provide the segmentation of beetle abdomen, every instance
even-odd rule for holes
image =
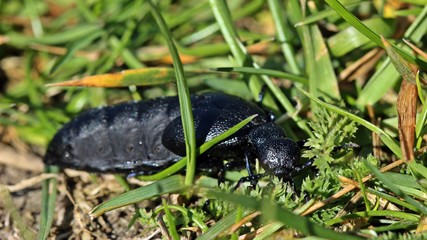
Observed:
[[[125,103],[110,107],[103,107],[87,111],[72,120],[59,130],[50,143],[44,160],[47,164],[91,171],[108,172],[123,172],[127,173],[136,170],[144,172],[154,172],[176,161],[179,157],[164,147],[161,143],[161,137],[164,129],[172,119],[168,115],[173,115],[179,109],[173,109],[172,97],[150,101]]]

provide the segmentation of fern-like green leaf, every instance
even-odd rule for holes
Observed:
[[[330,165],[334,160],[331,156],[331,154],[337,146],[339,146],[344,142],[349,140],[353,136],[357,129],[356,124],[350,119],[337,114],[322,108],[316,108],[313,121],[309,123],[310,126],[313,130],[315,137],[309,139],[305,145],[309,148],[302,156],[308,158],[315,159],[314,165],[321,171],[325,171],[330,170]]]

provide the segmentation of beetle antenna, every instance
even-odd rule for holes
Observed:
[[[248,150],[244,152],[244,154],[245,166],[248,173],[248,176],[253,176],[255,175],[252,170],[250,161],[251,159],[250,160],[251,156],[250,158],[250,153]],[[251,180],[250,180],[253,187],[257,184],[257,180],[253,179]]]
[[[314,158],[312,158],[310,159],[301,166],[295,167],[294,171],[292,172],[292,176],[296,176],[297,175],[302,171],[309,167],[311,167],[314,162]],[[291,178],[292,180],[292,177]]]
[[[309,141],[306,139],[304,140],[300,140],[296,142],[298,145],[300,149],[307,149],[310,147],[305,146],[305,143]]]
[[[261,89],[258,95],[258,99],[257,101],[259,105],[261,105],[263,100],[264,100],[264,99],[267,89],[268,86],[265,83],[261,88]]]
[[[256,102],[258,106],[262,109],[263,109],[266,114],[268,118],[267,118],[269,122],[273,122],[277,119],[276,118],[273,112],[270,110],[266,108],[262,105],[262,103],[265,97],[268,87],[265,83],[261,88],[260,92],[259,92],[257,101]]]

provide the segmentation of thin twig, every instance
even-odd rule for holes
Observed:
[[[14,185],[10,185],[6,186],[9,191],[13,193],[30,187],[35,185],[38,184],[44,180],[51,178],[56,178],[57,176],[57,174],[48,173],[44,173],[42,174],[41,174],[31,178],[22,180],[22,181]]]

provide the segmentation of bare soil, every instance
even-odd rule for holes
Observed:
[[[143,236],[155,235],[160,232],[156,229],[146,229],[138,222],[128,229],[129,224],[136,209],[132,205],[108,212],[92,221],[88,214],[93,207],[125,191],[112,174],[94,175],[83,172],[66,170],[58,176],[58,195],[54,220],[49,238],[62,239],[130,239]],[[13,216],[14,207],[24,223],[24,228],[27,232],[28,236],[35,237],[39,228],[41,201],[41,185],[39,179],[44,177],[42,159],[31,154],[19,152],[8,146],[0,143],[0,185],[5,186],[9,190],[12,201],[12,206],[8,205],[4,196],[0,196],[0,239],[22,239],[24,234],[19,231],[19,220]],[[154,207],[155,203],[151,201],[145,201],[139,205],[146,208]],[[16,159],[25,161],[15,165]]]

